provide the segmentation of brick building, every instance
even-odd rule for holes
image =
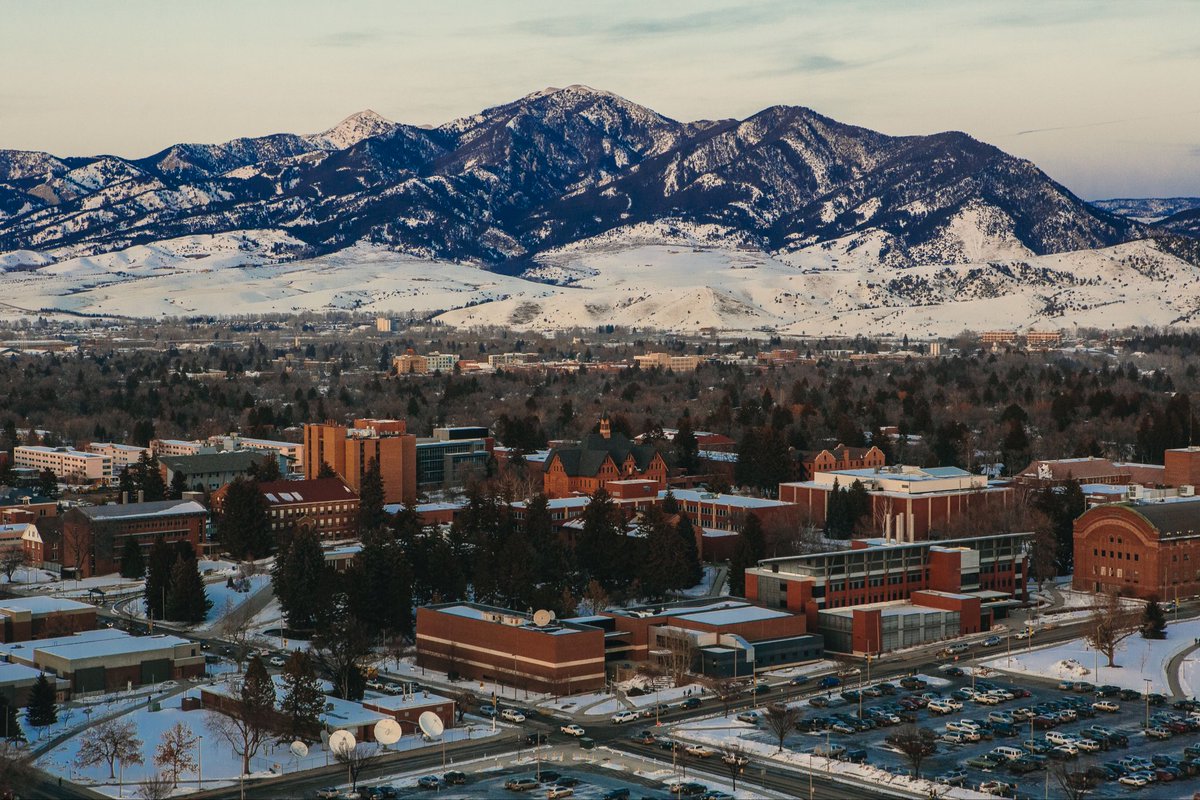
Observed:
[[[701,357],[694,355],[678,355],[667,353],[657,352],[634,356],[635,364],[642,369],[656,368],[678,372],[692,372],[696,371],[701,362]]]
[[[1166,468],[1160,465],[1114,462],[1106,458],[1082,457],[1078,458],[1035,460],[1013,478],[1015,484],[1031,488],[1040,488],[1063,485],[1072,480],[1084,485],[1092,484],[1121,486],[1126,485],[1138,485],[1153,486],[1166,485]]]
[[[41,568],[44,560],[43,540],[36,526],[30,522],[17,522],[15,523],[0,524],[0,562],[6,562],[10,559],[20,560],[21,564],[33,568]]]
[[[830,616],[825,612],[894,609],[887,614],[901,615],[903,603],[956,611],[959,630],[954,635],[988,629],[993,620],[1006,616],[1008,609],[1024,601],[1028,568],[1026,546],[1032,534],[1006,534],[935,542],[896,543],[880,539],[853,540],[851,549],[762,560],[757,566],[746,570],[745,591],[748,599],[773,608],[783,608],[805,614],[810,629],[826,635],[829,649],[844,649],[845,641],[835,629],[839,618],[857,620],[855,612]],[[868,613],[858,625],[878,625]]]
[[[126,444],[107,442],[92,442],[87,447],[87,451],[111,458],[113,473],[120,474],[128,467],[138,463],[143,455],[150,456],[150,449]]]
[[[414,503],[417,495],[416,436],[407,433],[405,422],[398,420],[356,419],[349,427],[332,422],[304,425],[304,471],[306,480],[317,478],[323,464],[327,465],[355,492],[361,492],[362,478],[372,461],[377,461],[382,476],[386,503]]]
[[[600,628],[568,622],[554,622],[545,626],[537,626],[528,614],[472,603],[461,602],[421,607],[417,609],[416,628],[417,665],[454,674],[475,680],[492,681],[538,693],[566,694],[597,691],[605,687],[605,633]]]
[[[1166,450],[1164,454],[1164,476],[1163,485],[1170,487],[1177,487],[1190,486],[1194,489],[1200,485],[1200,446],[1189,447]]]
[[[85,484],[109,484],[113,478],[113,461],[110,456],[84,451],[78,451],[68,447],[50,447],[35,445],[14,447],[14,466],[33,469],[39,472],[49,470],[63,482]]]
[[[809,451],[801,454],[800,463],[803,477],[810,480],[816,473],[843,470],[871,469],[886,466],[886,455],[874,445],[867,448],[849,447],[839,443],[835,448],[816,451]]]
[[[205,661],[198,642],[168,635],[134,636],[115,629],[104,628],[24,643],[0,644],[0,654],[12,662],[38,668],[67,682],[72,694],[123,690],[129,685],[137,686],[159,683],[168,679],[183,680],[203,676],[205,672]]]
[[[1083,514],[1074,522],[1074,588],[1081,591],[1096,592],[1117,592],[1130,596],[1163,600],[1200,595],[1200,498],[1190,497],[1159,501],[1118,503],[1095,506]]]
[[[586,436],[578,446],[562,446],[552,449],[546,464],[543,481],[545,495],[552,498],[564,497],[574,493],[591,495],[608,482],[625,479],[638,479],[655,481],[659,489],[666,489],[668,472],[667,465],[661,454],[651,445],[635,445],[624,435],[612,433],[608,419],[601,419],[599,433]]]
[[[909,466],[891,466],[877,469],[842,470],[815,473],[810,481],[780,484],[779,499],[800,506],[814,525],[824,526],[829,497],[834,488],[847,489],[857,480],[864,486],[871,500],[871,522],[874,529],[886,538],[901,541],[915,541],[928,538],[932,532],[943,532],[951,528],[955,520],[973,508],[1005,508],[1014,502],[1013,490],[1008,486],[954,467],[920,468]]]
[[[307,480],[262,482],[257,485],[266,502],[272,531],[276,533],[306,527],[315,531],[323,539],[349,538],[357,535],[357,517],[359,509],[359,496],[337,477]],[[227,486],[212,494],[213,513],[222,514]]]
[[[92,605],[67,599],[41,596],[8,598],[0,600],[0,644],[40,639],[95,629],[98,609]]]
[[[133,537],[147,554],[157,537],[161,536],[168,542],[185,541],[191,544],[199,557],[208,514],[203,505],[191,500],[169,500],[163,501],[114,505],[74,507],[63,514],[62,548],[61,557],[64,577],[69,575],[83,578],[115,572],[127,538]]]

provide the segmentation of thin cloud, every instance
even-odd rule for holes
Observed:
[[[1200,109],[1177,113],[1131,117],[1102,121],[1073,125],[1055,126],[1018,131],[1012,136],[1022,136],[1050,132],[1086,129],[1135,122],[1200,114]]]
[[[361,46],[380,42],[385,38],[383,34],[377,31],[365,30],[349,30],[323,35],[313,40],[314,46],[344,48]]]
[[[609,16],[581,15],[525,20],[514,23],[513,27],[523,32],[552,38],[573,37],[596,37],[621,40],[708,32],[721,32],[769,24],[776,24],[790,15],[788,5],[771,3],[749,7],[733,6],[667,17],[642,17],[612,22]]]

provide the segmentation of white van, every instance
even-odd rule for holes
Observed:
[[[1009,760],[1013,760],[1020,758],[1026,754],[1024,750],[1018,748],[1006,746],[995,747],[991,752],[996,755],[1001,756]]]

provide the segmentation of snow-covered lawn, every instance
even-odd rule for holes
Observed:
[[[521,703],[536,704],[553,698],[553,695],[539,693],[491,682],[464,680],[453,682],[449,681],[445,673],[417,666],[412,658],[402,658],[398,666],[392,658],[384,658],[376,663],[381,675],[417,680],[433,686],[438,686],[453,692],[468,691],[483,699],[495,695],[498,700],[513,703]],[[570,696],[572,700],[578,702],[578,697],[587,696],[582,694]]]
[[[630,703],[639,708],[652,706],[659,702],[668,703],[675,702],[692,695],[703,696],[703,688],[698,685],[688,685],[652,691],[645,695],[629,697],[626,698]]]
[[[227,614],[240,606],[260,590],[271,583],[271,575],[263,574],[257,574],[244,579],[249,591],[241,592],[228,586],[227,579],[205,584],[205,592],[212,605],[205,622],[200,628],[206,628],[215,624]]]
[[[703,568],[703,576],[701,580],[697,585],[679,592],[683,597],[692,598],[697,598],[707,596],[719,571],[719,567],[711,565],[705,565]]]
[[[1107,684],[1143,691],[1147,688],[1144,679],[1150,679],[1150,691],[1165,693],[1169,691],[1165,668],[1173,656],[1191,646],[1200,634],[1200,619],[1169,624],[1165,640],[1146,640],[1136,633],[1118,645],[1114,668],[1107,667],[1107,658],[1089,646],[1082,638],[1044,648],[1014,650],[1011,656],[1001,655],[981,662],[984,666],[1005,672],[1060,679],[1085,680],[1098,685]]]
[[[759,674],[765,677],[778,678],[789,678],[804,675],[809,675],[836,669],[839,666],[834,662],[825,660],[821,660],[787,668],[767,671]]]

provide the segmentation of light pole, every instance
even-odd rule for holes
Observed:
[[[1149,729],[1149,699],[1151,680],[1148,678],[1143,678],[1146,685],[1144,694],[1145,714],[1145,723],[1144,728]]]
[[[203,736],[198,734],[197,749],[197,785],[198,791],[202,791],[202,748]]]

